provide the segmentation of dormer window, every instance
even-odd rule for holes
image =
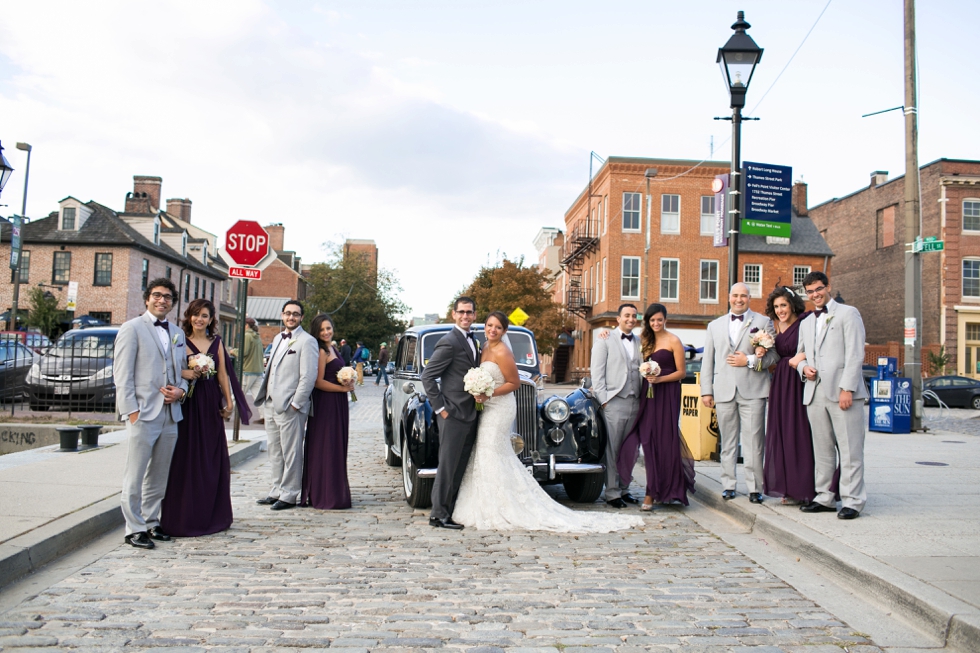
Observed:
[[[156,246],[160,244],[160,240],[161,226],[159,217],[154,219],[153,234],[153,242]]]
[[[202,263],[207,266],[208,251],[207,247],[202,247]]]
[[[62,230],[75,230],[76,218],[76,209],[71,207],[66,207],[62,209]]]
[[[187,257],[187,233],[185,230],[182,234],[181,251],[181,255]]]

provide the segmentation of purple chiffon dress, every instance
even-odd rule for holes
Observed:
[[[312,411],[307,423],[303,480],[300,504],[324,510],[351,508],[351,497],[347,473],[348,433],[349,420],[348,395],[342,392],[330,392],[314,389],[312,396]],[[345,365],[336,348],[334,354],[335,358],[325,365],[323,380],[338,384],[337,373]]]
[[[669,504],[676,501],[686,505],[690,504],[686,493],[694,491],[694,461],[680,434],[679,424],[681,397],[681,381],[662,383],[651,386],[644,380],[642,384],[640,405],[636,424],[623,442],[618,460],[618,470],[622,478],[631,478],[638,455],[639,447],[643,447],[646,476],[646,494],[657,503]],[[677,371],[673,351],[664,349],[655,351],[646,359],[656,361],[660,367],[662,376]]]

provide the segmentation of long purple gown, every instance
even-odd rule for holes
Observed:
[[[640,406],[636,424],[623,442],[618,461],[618,470],[622,478],[631,478],[638,455],[639,447],[643,447],[646,475],[646,495],[660,503],[680,502],[684,505],[689,505],[687,493],[694,491],[694,462],[689,450],[681,437],[679,428],[681,389],[680,381],[650,385],[645,379],[642,384]],[[661,377],[677,371],[672,350],[656,350],[646,359],[656,361],[661,369]]]
[[[347,473],[348,431],[349,421],[348,397],[346,392],[330,392],[314,389],[312,396],[312,413],[307,423],[303,480],[300,504],[324,510],[351,508],[351,497]],[[323,380],[338,384],[337,373],[345,364],[335,348],[334,353],[335,358],[325,365]]]
[[[763,478],[765,495],[777,497],[787,497],[806,502],[812,501],[815,496],[814,459],[811,430],[803,397],[804,384],[797,371],[789,367],[789,361],[797,352],[799,326],[808,313],[804,313],[782,333],[775,337],[775,348],[780,357],[772,377],[768,408]]]
[[[207,378],[203,377],[196,379],[193,393],[182,404],[183,419],[178,424],[178,437],[171,464],[167,488],[161,511],[161,529],[169,535],[190,537],[206,535],[226,530],[233,521],[230,487],[230,464],[224,422],[221,415],[222,395],[217,375]],[[220,338],[215,337],[207,352],[217,363]],[[201,353],[188,337],[185,342],[193,355]],[[226,368],[231,378],[234,374],[226,357]]]

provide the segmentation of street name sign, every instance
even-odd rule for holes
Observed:
[[[740,229],[741,233],[787,238],[791,237],[792,195],[792,167],[761,163],[745,162],[743,167],[745,196],[743,217]]]

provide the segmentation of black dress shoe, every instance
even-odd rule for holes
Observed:
[[[296,504],[292,503],[285,502],[281,500],[277,500],[271,505],[271,510],[277,511],[291,509],[296,507]]]
[[[158,527],[155,527],[150,529],[148,533],[150,538],[154,540],[161,541],[171,541],[172,537],[164,532]]]
[[[800,506],[800,511],[810,513],[827,512],[835,512],[837,508],[826,506],[815,501]]]
[[[638,505],[641,502],[638,500],[629,493],[623,493],[620,498],[628,504]]]
[[[138,532],[125,536],[125,542],[134,547],[146,549],[153,549],[155,546],[153,542],[149,538],[147,532]]]
[[[451,518],[443,519],[432,517],[429,520],[429,525],[433,527],[450,529],[455,530],[460,530],[464,528],[464,526],[453,521]]]
[[[844,507],[839,511],[837,515],[839,519],[849,520],[858,518],[860,514],[857,510],[848,507]]]
[[[733,490],[724,490],[722,493],[722,498],[727,501],[728,500],[733,500],[736,496],[736,492]]]
[[[273,505],[278,499],[266,496],[268,497],[260,499],[255,502],[259,505]]]
[[[749,494],[749,499],[751,503],[762,504],[763,500],[761,493],[755,492]]]
[[[626,501],[622,497],[607,501],[607,504],[611,506],[619,509],[628,507]]]

